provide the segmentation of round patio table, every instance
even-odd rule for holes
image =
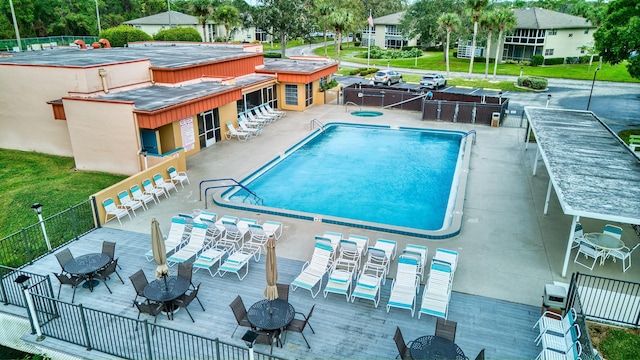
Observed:
[[[295,315],[295,308],[288,302],[281,299],[276,299],[272,301],[265,299],[257,302],[250,307],[247,313],[248,320],[255,327],[265,330],[272,330],[281,329],[288,325],[293,319]]]
[[[442,359],[453,360],[462,360],[466,358],[462,349],[450,340],[442,337],[431,335],[423,336],[416,339],[411,343],[410,351],[412,359],[419,360],[438,360]]]
[[[599,248],[606,250],[618,250],[622,249],[625,245],[622,240],[607,234],[601,233],[588,233],[584,235],[584,239],[589,243]]]
[[[178,276],[167,276],[167,277],[155,280],[146,285],[143,291],[144,297],[151,301],[162,302],[164,305],[164,310],[172,320],[175,310],[172,302],[186,293],[190,284],[188,279]]]
[[[92,278],[94,274],[109,263],[110,259],[108,255],[101,253],[91,253],[76,257],[68,262],[64,267],[64,270],[69,273],[78,276],[85,277],[88,279],[83,284],[83,288],[88,288],[92,291],[95,286],[99,285],[99,281]]]

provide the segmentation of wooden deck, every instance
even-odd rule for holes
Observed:
[[[316,307],[310,322],[316,332],[304,331],[312,349],[307,349],[301,334],[290,333],[283,348],[274,348],[274,356],[293,359],[333,358],[348,359],[391,359],[398,355],[393,339],[396,325],[401,328],[406,341],[425,335],[434,333],[436,318],[423,315],[421,319],[411,316],[409,311],[393,308],[387,314],[386,307],[392,281],[388,280],[383,288],[380,306],[375,309],[371,301],[357,300],[353,303],[347,303],[344,296],[333,294],[324,299],[321,292],[314,300],[305,289],[290,292],[289,300],[298,311],[306,314],[315,303]],[[483,297],[454,292],[450,304],[449,319],[458,323],[456,342],[470,359],[474,359],[480,350],[484,348],[488,359],[534,359],[540,350],[532,343],[537,334],[531,329],[540,314],[540,308]],[[178,312],[173,322],[162,316],[157,317],[159,324],[192,333],[244,346],[241,337],[246,329],[240,327],[232,339],[230,337],[237,323],[228,305],[237,295],[241,295],[247,307],[261,299],[266,284],[264,272],[265,260],[264,255],[258,263],[251,261],[248,275],[242,282],[233,274],[212,278],[207,271],[201,270],[194,274],[194,283],[202,283],[199,297],[205,308],[205,312],[195,303],[189,308],[196,321],[192,323],[185,311]],[[127,277],[142,268],[149,279],[153,278],[156,264],[146,260],[144,254],[150,247],[150,235],[109,228],[101,228],[68,245],[74,256],[101,251],[101,241],[106,240],[117,242],[116,255],[122,268],[119,272],[126,284],[121,284],[115,276],[108,282],[114,294],[109,293],[104,285],[97,286],[92,293],[80,287],[76,293],[75,304],[135,318],[138,312],[131,305],[135,290]],[[278,258],[279,282],[290,283],[301,270],[302,262]],[[45,274],[60,270],[54,255],[49,255],[26,267],[24,271]],[[99,355],[94,351],[89,352],[79,347],[67,347],[68,351],[79,357],[95,358]],[[64,286],[59,299],[71,301],[72,288]],[[24,316],[26,310],[8,306],[1,310]],[[256,344],[256,351],[268,353],[268,346]],[[52,277],[54,291],[58,291],[58,282]],[[175,275],[178,268],[174,267],[169,270]],[[298,241],[314,241],[310,238]]]

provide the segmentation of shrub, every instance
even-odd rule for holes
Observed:
[[[531,66],[536,67],[542,65],[544,62],[544,56],[542,55],[533,55],[531,58]]]
[[[380,70],[377,68],[368,68],[370,69],[365,68],[361,68],[360,70],[360,74],[363,76],[365,76],[374,73],[378,72]]]
[[[459,52],[455,51],[453,53],[453,58],[457,58],[458,53]]]
[[[154,34],[154,39],[160,41],[179,41],[198,42],[202,42],[202,38],[196,29],[192,28],[188,28],[178,27],[159,31],[155,36]]]
[[[541,90],[546,89],[548,84],[548,80],[544,78],[532,76],[523,76],[518,78],[517,82],[518,86],[529,88],[536,90]]]
[[[544,64],[547,65],[555,65],[564,64],[564,58],[545,58],[544,60]]]
[[[333,79],[329,82],[324,84],[320,87],[320,91],[323,92],[334,87],[338,85],[338,82],[334,79]]]
[[[579,57],[579,63],[582,64],[588,64],[590,62],[591,58],[591,56],[583,56]]]
[[[279,52],[264,52],[263,54],[264,58],[281,58],[281,53]]]
[[[149,35],[143,31],[130,26],[125,25],[121,25],[116,27],[104,30],[101,32],[99,37],[107,39],[112,47],[125,47],[129,42],[144,41],[148,41],[154,39]]]
[[[566,63],[569,64],[577,64],[579,62],[579,58],[577,57],[567,57],[566,59]]]
[[[352,69],[348,71],[348,75],[352,75],[351,76],[359,74],[359,69]]]
[[[355,41],[354,44],[355,47],[359,47],[361,46],[361,42],[359,41]]]

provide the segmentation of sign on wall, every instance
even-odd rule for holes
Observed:
[[[195,141],[195,135],[193,123],[193,117],[189,117],[180,120],[180,125],[182,141],[182,146],[186,152],[194,149]]]

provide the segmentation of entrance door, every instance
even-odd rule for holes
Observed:
[[[199,114],[197,118],[198,122],[198,130],[199,134],[200,148],[204,148],[212,145],[221,140],[219,118],[217,109],[213,109],[206,112]]]
[[[142,148],[148,151],[149,154],[159,154],[158,150],[159,151],[157,142],[156,131],[154,130],[150,130],[140,129],[141,142]]]

